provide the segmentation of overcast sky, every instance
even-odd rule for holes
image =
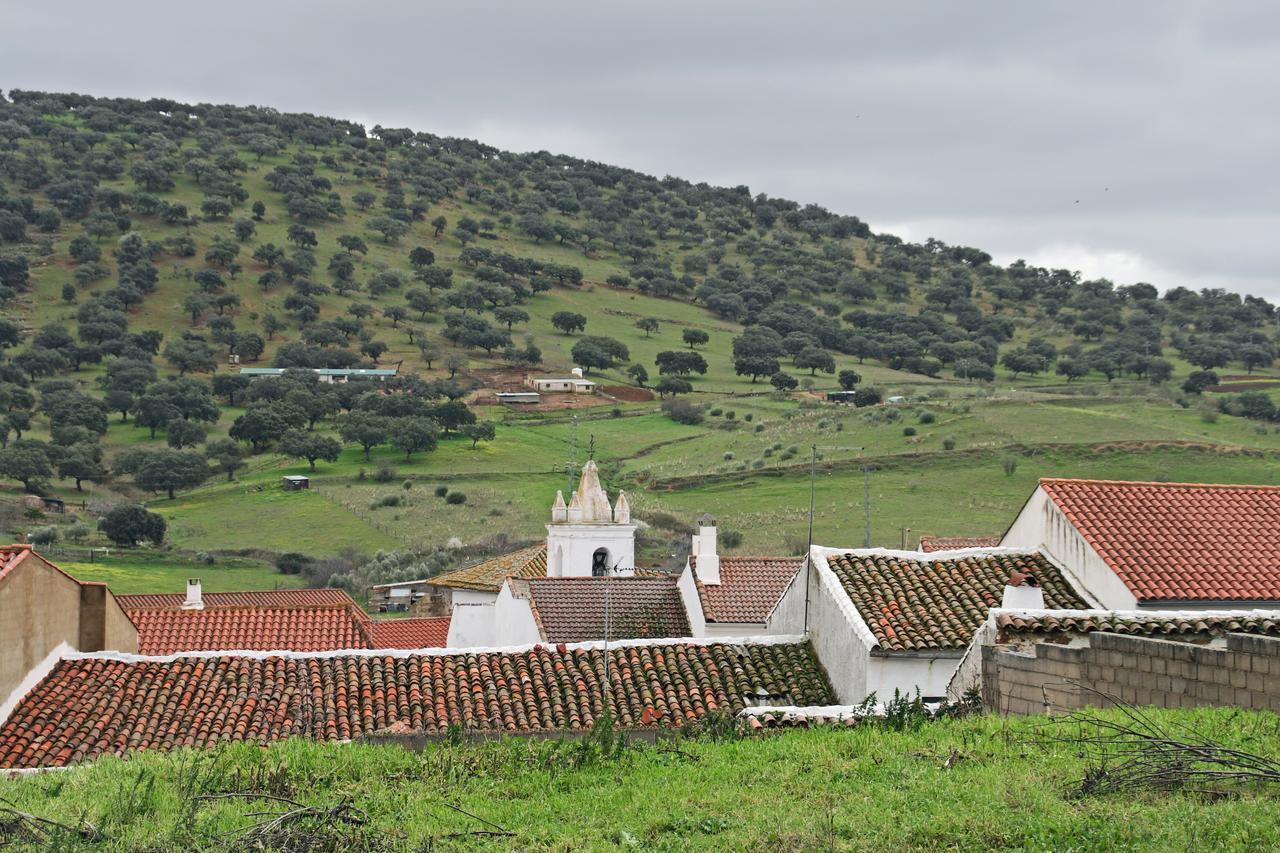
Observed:
[[[784,2],[488,2],[223,0],[215,5],[162,2],[11,3],[0,27],[0,87],[263,105],[469,137],[514,150],[543,149],[810,202],[864,218],[875,228],[920,241],[929,236],[986,249],[1004,263],[1020,257],[1118,281],[1231,289],[1280,299],[1280,7],[1273,3],[1092,2]]]

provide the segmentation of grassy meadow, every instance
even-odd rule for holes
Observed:
[[[518,740],[472,746],[436,744],[417,754],[394,746],[284,742],[265,748],[246,743],[215,751],[109,757],[68,771],[0,780],[0,799],[18,809],[71,826],[93,824],[97,841],[53,836],[60,849],[224,849],[264,843],[252,827],[294,807],[274,797],[320,810],[319,816],[284,822],[272,849],[414,850],[435,849],[544,850],[591,849],[702,850],[1271,850],[1280,834],[1280,813],[1273,790],[1241,786],[1215,796],[1188,791],[1079,796],[1075,791],[1092,763],[1073,743],[1046,745],[1036,739],[1042,719],[980,717],[930,723],[903,733],[867,725],[843,730],[801,730],[725,742],[684,738],[657,746],[633,744],[615,756],[586,743]],[[1238,749],[1275,757],[1280,751],[1275,717],[1226,709],[1150,712],[1160,724],[1198,732]],[[324,816],[341,805],[353,822]]]

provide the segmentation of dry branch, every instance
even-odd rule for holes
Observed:
[[[1091,760],[1076,792],[1080,796],[1092,794],[1182,790],[1221,796],[1227,793],[1227,783],[1280,784],[1280,761],[1223,746],[1190,729],[1173,730],[1160,725],[1142,710],[1107,693],[1073,682],[1067,682],[1095,694],[1121,712],[1121,720],[1108,719],[1086,711],[1075,711],[1040,725],[1033,739],[1042,744],[1066,744],[1079,747]]]

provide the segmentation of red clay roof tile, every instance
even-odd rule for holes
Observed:
[[[1039,485],[1139,601],[1280,601],[1280,486],[1265,486],[1043,479]]]
[[[764,623],[803,562],[799,557],[720,556],[720,584],[708,584],[698,581],[697,586],[706,621],[714,623]],[[696,575],[697,556],[693,555],[689,558]]]
[[[264,651],[283,650],[307,652],[371,648],[370,638],[352,607],[290,607],[238,606],[234,607],[207,607],[201,610],[185,610],[178,608],[132,608],[125,611],[137,628],[140,655],[162,655],[191,651],[256,650]]]
[[[957,536],[951,537],[929,536],[921,536],[919,542],[919,549],[923,552],[932,552],[974,548],[986,548],[1000,546],[1002,536]]]
[[[992,607],[1000,606],[1006,582],[1015,571],[1034,575],[1044,592],[1045,607],[1076,610],[1086,606],[1056,568],[1039,554],[997,554],[942,560],[916,560],[877,554],[846,553],[828,556],[828,564],[884,651],[906,651],[966,648]]]
[[[201,656],[168,660],[91,657],[65,659],[24,698],[0,729],[0,768],[59,766],[111,754],[246,741],[262,744],[293,736],[339,741],[395,726],[436,733],[454,725],[468,729],[511,732],[589,728],[605,707],[601,687],[605,653],[599,648],[568,648],[552,645],[523,651],[393,655],[364,654],[317,657]],[[831,690],[808,644],[687,644],[635,644],[610,647],[610,708],[619,726],[681,725],[713,711],[737,712],[760,691],[794,705],[826,705],[832,701]]]
[[[605,638],[606,586],[608,590],[609,636],[614,639],[688,637],[691,631],[674,575],[659,577],[594,578],[590,577],[540,578],[527,581],[531,607],[546,642],[561,643],[599,640]]]
[[[446,647],[451,617],[445,617],[404,618],[377,620],[370,621],[367,626],[373,643],[373,648],[406,649]]]

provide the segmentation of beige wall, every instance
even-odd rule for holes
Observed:
[[[0,581],[0,704],[23,680],[27,673],[62,643],[81,651],[99,651],[107,648],[129,652],[137,652],[137,631],[103,584],[81,584],[54,568],[36,553],[30,553]]]

